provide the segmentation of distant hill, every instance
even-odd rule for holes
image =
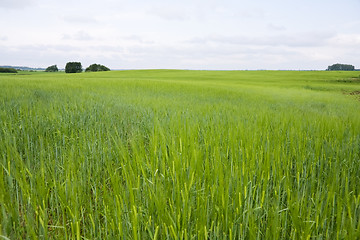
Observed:
[[[35,68],[20,66],[0,66],[2,68],[13,68],[18,70],[31,71],[31,70],[34,71],[45,71],[45,68]]]

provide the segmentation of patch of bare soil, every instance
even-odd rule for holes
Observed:
[[[348,93],[351,95],[360,95],[360,91],[354,91],[352,92]]]
[[[356,100],[357,98],[360,102],[360,90],[356,90],[358,91],[347,92],[343,92],[344,94],[349,95],[356,97]]]

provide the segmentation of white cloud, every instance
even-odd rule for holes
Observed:
[[[96,24],[100,22],[95,18],[95,17],[83,15],[78,15],[79,14],[75,15],[67,15],[63,17],[63,20],[68,23],[73,24]]]
[[[255,19],[264,19],[266,15],[265,11],[261,8],[257,7],[259,8],[245,9],[240,9],[235,12],[235,16],[238,16],[242,18]]]
[[[359,48],[360,46],[360,34],[339,34],[330,39],[330,43],[335,45],[338,46],[353,48]]]
[[[190,18],[189,14],[184,11],[184,9],[171,9],[165,8],[167,9],[162,8],[158,7],[160,8],[154,8],[148,11],[147,10],[147,14],[155,16],[165,20],[167,20],[174,21],[172,20],[179,21],[184,21],[189,19]]]
[[[93,37],[88,33],[82,30],[81,30],[77,32],[72,34],[63,34],[62,40],[69,40],[86,41],[90,41],[96,39]]]
[[[251,70],[262,69],[325,69],[327,65],[337,62],[353,62],[357,58],[342,49],[338,49],[331,51],[330,47],[315,48],[311,47],[298,49],[290,47],[272,46],[251,46],[219,44],[219,45],[176,43],[155,43],[148,45],[138,42],[128,46],[116,45],[104,45],[95,43],[86,46],[82,45],[51,44],[35,45],[26,45],[0,48],[3,56],[8,61],[1,64],[32,65],[25,62],[37,62],[38,66],[45,67],[51,64],[58,64],[59,67],[63,66],[69,61],[80,61],[85,66],[95,63],[100,63],[115,69],[161,68],[200,69],[247,69]]]
[[[155,42],[155,41],[147,39],[148,38],[139,35],[133,34],[131,35],[130,35],[119,37],[121,39],[128,42],[133,43],[152,44],[156,43]]]
[[[286,27],[282,25],[278,25],[270,23],[266,26],[271,30],[278,31],[285,31],[286,29]]]
[[[35,4],[35,0],[1,0],[0,3],[0,8],[18,9],[23,9],[30,6],[34,6]]]
[[[84,66],[95,62],[105,64],[112,68],[167,68],[208,69],[323,69],[335,62],[347,62],[355,64],[360,53],[360,35],[358,15],[354,2],[339,5],[321,0],[317,1],[305,0],[294,5],[280,0],[268,1],[263,0],[253,1],[187,0],[170,2],[165,0],[147,1],[104,0],[100,3],[92,0],[64,1],[33,0],[0,0],[0,22],[5,22],[0,39],[0,62],[6,64],[47,66],[53,63],[60,66],[71,60],[82,61]]]

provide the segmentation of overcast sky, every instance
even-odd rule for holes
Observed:
[[[0,65],[11,65],[37,67],[45,67],[56,64],[63,69],[67,61],[80,61],[84,67],[94,63],[99,63],[114,69],[172,68],[177,69],[247,69],[251,70],[262,69],[324,69],[334,63],[349,63],[360,69],[360,0],[304,0],[300,1],[290,0],[256,0],[250,1],[234,0],[68,0],[0,0]]]

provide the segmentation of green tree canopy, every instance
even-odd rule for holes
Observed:
[[[65,71],[67,73],[81,73],[82,71],[82,66],[80,62],[69,62],[66,64]]]
[[[338,64],[334,64],[330,66],[329,65],[327,71],[354,71],[355,69],[356,68],[352,65],[346,64],[342,64],[336,63]]]
[[[84,71],[89,72],[105,71],[109,71],[111,70],[107,67],[103,65],[97,64],[92,64]]]
[[[48,67],[47,67],[45,71],[46,72],[58,72],[58,68],[57,65],[53,65]]]
[[[17,73],[17,70],[13,68],[0,68],[0,73]]]

